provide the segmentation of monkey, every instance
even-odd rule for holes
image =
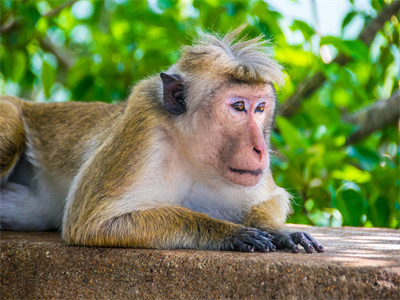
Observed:
[[[277,105],[275,87],[284,84],[283,68],[272,58],[270,44],[262,35],[252,39],[242,38],[244,25],[221,36],[213,33],[200,33],[192,45],[182,47],[180,58],[166,71],[142,80],[133,87],[127,100],[113,104],[94,102],[36,103],[9,96],[2,96],[0,103],[0,171],[1,185],[0,222],[2,230],[60,230],[63,240],[69,245],[163,249],[188,249],[250,252],[259,251],[265,253],[285,248],[296,254],[302,246],[307,253],[324,252],[324,247],[308,233],[287,230],[285,223],[290,210],[290,195],[274,182],[270,166],[270,137]]]

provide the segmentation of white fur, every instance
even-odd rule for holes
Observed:
[[[239,223],[247,211],[254,205],[265,202],[274,197],[280,197],[282,211],[287,213],[289,209],[288,195],[285,190],[274,185],[272,191],[270,185],[263,182],[268,182],[265,176],[258,185],[251,187],[244,187],[230,182],[214,175],[204,174],[205,170],[200,170],[178,156],[174,149],[164,142],[160,141],[153,147],[155,156],[164,153],[164,159],[151,160],[142,176],[137,182],[133,182],[129,191],[117,203],[113,201],[109,211],[111,217],[119,216],[128,212],[168,206],[179,206],[207,214],[210,217]]]
[[[64,208],[64,202],[68,188],[65,182],[50,179],[43,176],[37,171],[35,177],[31,182],[30,187],[14,183],[9,182],[2,187],[0,195],[0,218],[3,229],[18,230],[38,230],[55,229],[61,227],[62,216]]]
[[[29,128],[23,118],[22,120],[28,137],[26,146],[27,148],[25,154],[27,158],[28,164],[25,164],[18,169],[18,176],[25,178],[27,173],[32,177],[29,181],[29,186],[8,182],[2,186],[0,196],[0,220],[2,225],[2,229],[21,230],[37,230],[54,229],[60,227],[61,223],[64,206],[64,202],[68,188],[68,182],[60,178],[54,177],[40,169],[40,158],[35,155],[35,150],[32,143],[29,139]]]
[[[111,200],[107,211],[109,219],[130,212],[165,206],[182,206],[197,212],[201,212],[215,218],[239,223],[250,207],[273,198],[279,198],[282,211],[287,213],[289,209],[288,194],[281,188],[268,184],[267,176],[257,185],[253,187],[245,187],[236,185],[209,173],[194,166],[180,157],[176,149],[159,136],[152,148],[155,153],[150,153],[150,157],[158,157],[158,159],[150,159],[141,177],[132,184],[128,192],[116,202]],[[87,141],[83,156],[87,159],[76,176],[72,179],[59,177],[38,169],[40,165],[28,140],[28,157],[33,166],[34,177],[29,187],[7,182],[1,191],[0,206],[0,219],[3,225],[3,229],[22,230],[43,230],[61,227],[64,211],[69,209],[76,189],[83,179],[84,169],[89,168],[99,146],[97,142]]]
[[[68,193],[70,189],[71,179],[57,174],[53,174],[47,170],[43,170],[40,163],[41,158],[37,157],[35,150],[28,138],[27,144],[26,155],[28,161],[31,166],[25,165],[21,167],[18,171],[21,177],[25,178],[27,173],[31,177],[29,186],[18,184],[11,182],[7,182],[1,187],[0,194],[0,221],[3,229],[16,230],[39,230],[56,229],[61,227],[63,218],[65,204]],[[95,143],[88,141],[88,146],[82,155],[89,158],[97,148]],[[28,171],[28,166],[33,169]]]
[[[110,203],[109,217],[114,217],[130,212],[165,206],[182,206],[197,212],[205,213],[211,217],[239,223],[243,217],[244,213],[253,205],[267,201],[273,197],[280,197],[283,211],[287,212],[289,205],[287,193],[283,189],[276,187],[272,190],[263,182],[253,187],[244,187],[233,184],[224,179],[210,178],[200,173],[188,163],[179,159],[176,153],[165,143],[161,142],[153,148],[158,154],[165,153],[165,159],[151,160],[141,178],[136,182],[132,182],[132,187],[119,201]],[[34,166],[35,177],[30,188],[12,183],[7,183],[1,191],[0,210],[1,222],[7,226],[2,229],[23,230],[42,230],[61,227],[65,203],[67,202],[66,210],[70,206],[76,186],[83,180],[82,176],[85,168],[90,166],[92,159],[88,159],[72,182],[67,180],[54,177],[45,176]],[[97,147],[92,144],[85,153],[86,158],[92,156]],[[30,157],[36,165],[32,151]]]

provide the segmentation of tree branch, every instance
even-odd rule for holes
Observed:
[[[20,17],[18,18],[13,18],[5,24],[0,27],[0,32],[2,35],[12,31],[16,30],[20,24],[22,20],[22,18]]]
[[[79,0],[71,0],[62,4],[56,8],[50,11],[43,15],[44,17],[49,18],[59,14],[63,9],[67,7],[72,5],[73,4]]]
[[[400,90],[395,91],[388,100],[380,100],[376,102],[371,106],[363,109],[348,116],[343,117],[343,121],[357,125],[357,129],[347,140],[346,144],[353,144],[358,142],[376,130],[383,128],[388,125],[394,123],[398,122],[400,119]]]
[[[326,78],[322,72],[317,72],[311,77],[299,83],[293,95],[286,100],[281,106],[280,110],[282,115],[287,117],[292,115],[297,112],[305,98],[309,96],[325,82]],[[371,23],[362,30],[358,37],[361,40],[369,47],[378,31],[380,30],[385,22],[390,19],[392,15],[398,13],[400,6],[400,0],[396,0],[391,4],[385,7]],[[345,65],[350,59],[350,58],[342,54],[340,54],[332,61],[340,65]]]
[[[398,14],[400,9],[400,1],[396,0],[398,1],[394,1],[389,5],[383,8],[375,19],[366,26],[359,35],[358,39],[362,40],[365,44],[370,45],[372,42],[377,32],[383,27],[384,23],[388,20],[390,20],[391,16],[395,14]]]
[[[23,23],[23,18],[21,17],[14,18],[16,19],[11,18],[11,20],[5,24],[0,27],[0,33],[2,34],[6,34],[12,31],[18,30],[19,26],[24,24]],[[71,0],[67,2],[62,4],[56,8],[50,11],[43,15],[43,17],[48,18],[52,17],[59,14],[63,9],[73,4],[79,0]]]
[[[60,48],[55,46],[47,37],[42,37],[44,38],[37,39],[42,49],[51,53],[56,57],[58,61],[62,68],[67,69],[71,68],[74,62],[72,57],[65,51],[64,51]]]

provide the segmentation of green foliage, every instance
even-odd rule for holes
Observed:
[[[116,102],[126,98],[132,85],[142,78],[164,70],[178,59],[180,45],[189,44],[192,36],[201,30],[214,30],[224,32],[244,22],[250,23],[246,31],[249,36],[264,34],[276,45],[275,56],[285,67],[287,78],[285,86],[278,91],[278,102],[282,103],[295,92],[300,83],[320,71],[327,79],[317,90],[305,99],[299,111],[291,117],[278,116],[272,139],[275,152],[272,163],[275,181],[294,195],[293,206],[295,213],[290,217],[289,222],[330,226],[374,226],[400,228],[399,181],[399,160],[398,129],[393,126],[375,132],[356,145],[345,145],[346,138],[357,128],[343,121],[343,115],[355,112],[381,98],[388,98],[398,87],[400,76],[399,26],[398,16],[385,23],[369,47],[359,40],[346,40],[331,36],[319,37],[312,25],[295,19],[287,28],[280,12],[273,10],[273,1],[174,1],[170,0],[144,1],[111,0],[101,1],[79,1],[56,12],[65,1],[30,1],[23,4],[19,1],[3,0],[1,4],[1,15],[0,74],[1,92],[39,101],[67,101],[71,100]],[[367,24],[373,17],[353,9],[344,17],[342,35],[350,27],[354,18],[362,17]],[[351,58],[344,66],[321,59],[320,52],[324,46],[334,59],[339,53]],[[289,44],[287,34],[300,34],[304,39],[298,44]],[[372,6],[377,15],[389,1],[373,1]]]

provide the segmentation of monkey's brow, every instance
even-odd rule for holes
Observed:
[[[241,87],[244,85],[248,85],[250,86],[256,84],[263,84],[271,86],[274,95],[276,95],[276,89],[274,85],[274,83],[268,81],[264,82],[260,82],[248,81],[241,80],[234,78],[229,78],[227,83],[229,87]]]

